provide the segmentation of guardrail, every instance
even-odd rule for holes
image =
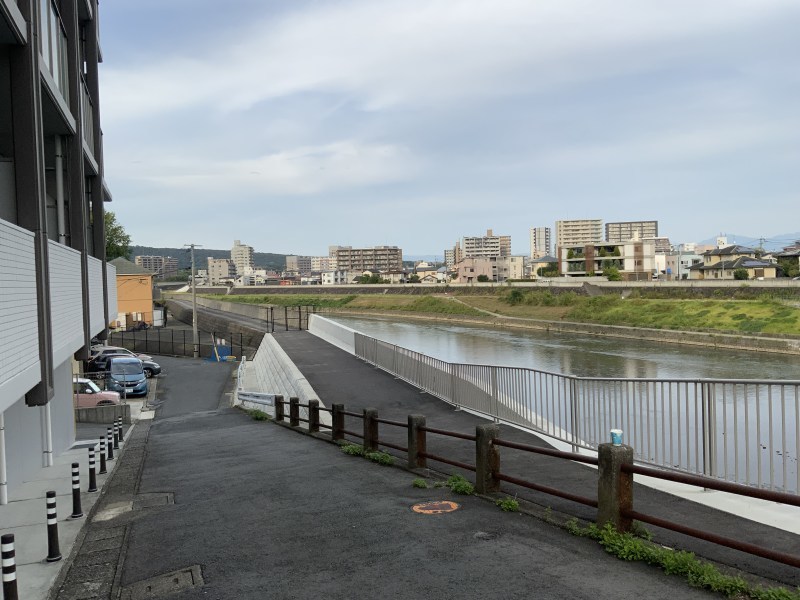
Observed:
[[[682,474],[633,464],[635,449],[628,445],[599,444],[597,457],[518,443],[500,438],[500,428],[494,424],[481,424],[476,426],[475,434],[440,429],[427,426],[425,416],[408,414],[407,423],[379,418],[377,409],[366,408],[359,412],[348,410],[341,404],[333,404],[330,410],[320,408],[316,400],[303,405],[296,397],[285,401],[282,396],[275,397],[275,421],[286,425],[285,405],[289,405],[288,426],[299,429],[306,422],[305,432],[318,434],[323,427],[329,429],[331,441],[348,441],[347,437],[354,438],[368,451],[376,451],[383,446],[406,453],[408,469],[427,468],[430,460],[454,466],[475,473],[475,491],[481,494],[501,491],[501,481],[562,498],[597,509],[597,522],[600,527],[609,523],[619,531],[630,531],[634,519],[757,556],[800,568],[800,556],[771,548],[767,548],[739,539],[720,535],[633,510],[633,475],[638,474],[793,506],[800,506],[800,496],[721,481],[712,478]],[[565,491],[505,473],[501,469],[500,447],[598,466],[598,484],[594,494],[584,496]],[[469,464],[427,451],[429,434],[467,441],[475,446],[475,464]],[[380,424],[407,430],[407,446],[380,439]],[[361,432],[347,429],[346,417],[362,420]],[[320,424],[319,415],[323,410],[331,414],[331,426]],[[308,419],[300,416],[300,407],[308,410]]]
[[[386,342],[356,332],[354,355],[452,404],[562,441],[577,449],[597,450],[610,429],[623,429],[636,450],[635,460],[643,463],[767,489],[797,493],[800,476],[800,381],[761,381],[757,380],[581,378],[526,368],[450,363]]]

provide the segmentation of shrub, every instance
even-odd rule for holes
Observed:
[[[465,495],[471,495],[475,493],[473,485],[461,475],[454,475],[449,477],[446,484],[454,493]]]
[[[507,512],[519,512],[519,502],[515,498],[507,497],[502,499],[498,499],[495,503],[502,511]]]

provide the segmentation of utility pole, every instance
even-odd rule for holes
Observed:
[[[194,252],[195,248],[200,246],[196,244],[185,244],[184,247],[190,248],[191,254],[191,283],[192,301],[193,315],[192,320],[193,342],[193,358],[199,358],[199,340],[197,320],[196,286],[195,267],[195,256]]]

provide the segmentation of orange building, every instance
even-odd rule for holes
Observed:
[[[153,325],[153,273],[123,258],[117,258],[109,262],[116,267],[117,304],[119,313],[117,319],[117,327],[130,328],[140,322],[145,322],[149,327]]]

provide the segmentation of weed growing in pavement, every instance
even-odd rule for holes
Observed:
[[[609,553],[623,560],[644,562],[659,567],[667,574],[680,576],[686,579],[690,586],[717,592],[729,597],[757,600],[800,600],[800,589],[790,590],[783,588],[766,588],[750,584],[742,578],[721,573],[715,565],[699,560],[693,553],[664,547],[650,542],[648,537],[638,537],[633,533],[618,533],[610,523],[601,528],[592,523],[582,528],[574,517],[565,523],[565,528],[574,535],[591,538],[596,541]],[[639,525],[646,535],[650,536],[649,532]]]
[[[248,411],[248,413],[252,419],[258,421],[262,421],[271,420],[271,416],[263,411],[257,409],[253,409]]]
[[[425,480],[421,478],[418,478],[413,480],[412,485],[413,487],[422,489],[426,489],[428,488],[428,484]]]
[[[502,499],[498,499],[495,503],[502,511],[509,512],[519,512],[519,502],[514,498],[506,497]]]
[[[436,481],[433,487],[436,488],[440,488],[445,487],[448,485],[444,482],[440,481]]]
[[[446,485],[455,493],[465,495],[471,495],[475,493],[473,485],[461,475],[453,475],[447,479]]]
[[[355,456],[364,456],[365,452],[364,447],[360,445],[347,443],[341,446],[341,451],[348,455]]]
[[[364,454],[365,458],[373,462],[386,466],[390,466],[394,464],[394,458],[386,452],[375,451],[373,452],[369,452]]]

